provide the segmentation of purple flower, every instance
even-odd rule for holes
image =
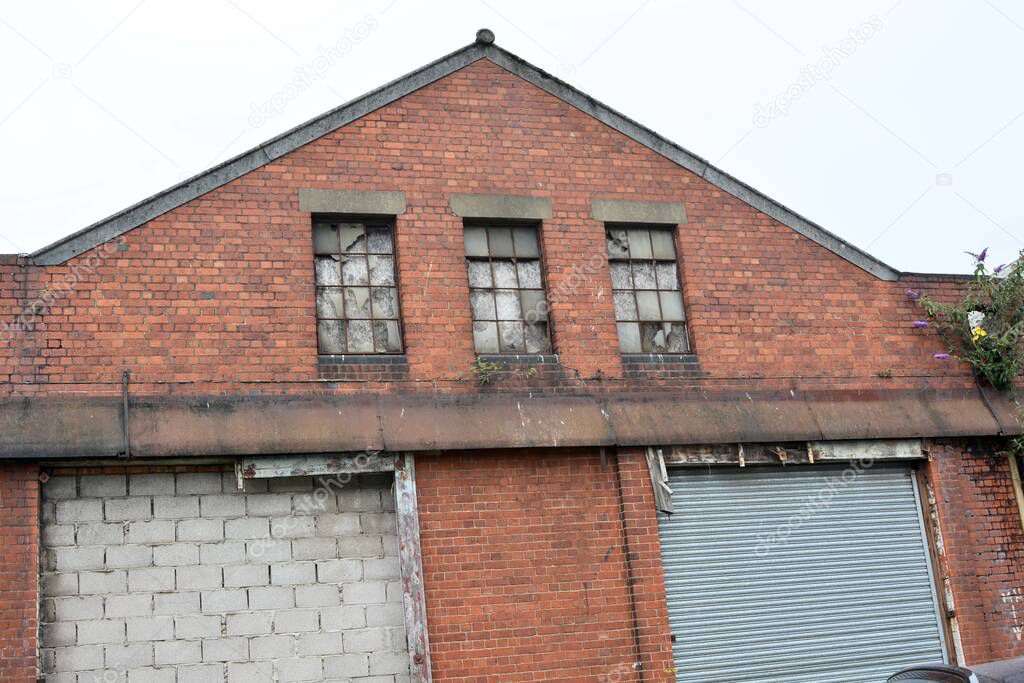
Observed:
[[[950,354],[946,353],[936,353],[938,354],[934,354],[934,358],[938,360],[947,360],[950,358]]]
[[[998,274],[1002,272],[1006,267],[1009,264],[1002,264],[998,266],[993,270],[993,274]]]
[[[921,328],[928,327],[929,323],[927,321],[921,320],[917,320],[912,322],[914,328]]]
[[[987,256],[987,247],[982,250],[982,252],[978,255],[977,260],[980,262],[984,262]]]
[[[911,300],[916,301],[921,298],[921,293],[912,289],[906,289],[906,296]]]

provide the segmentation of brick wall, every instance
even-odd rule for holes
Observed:
[[[623,454],[618,471],[614,452],[609,450],[605,465],[596,449],[553,452],[522,451],[455,454],[416,458],[424,573],[434,678],[445,681],[636,681],[638,659],[648,672],[645,681],[673,681],[670,638],[664,603],[657,528],[646,467],[636,454]],[[624,529],[628,530],[630,561],[627,565]],[[630,594],[628,576],[632,571],[635,590]]]
[[[38,467],[34,464],[0,464],[0,680],[12,683],[28,683],[36,680],[37,665],[39,533],[38,516]]]
[[[21,392],[58,391],[63,382],[118,383],[123,367],[132,368],[136,392],[160,391],[146,382],[217,382],[216,391],[238,389],[238,382],[305,382],[318,378],[309,215],[298,210],[299,188],[402,190],[409,208],[396,222],[407,368],[374,368],[372,374],[408,387],[417,381],[435,391],[464,390],[474,358],[461,219],[451,213],[448,198],[454,192],[550,195],[555,215],[541,229],[549,291],[555,292],[551,316],[555,347],[573,385],[599,376],[613,388],[625,373],[618,352],[603,225],[590,217],[590,200],[596,197],[685,202],[690,221],[678,233],[685,302],[700,370],[712,381],[729,381],[737,388],[802,386],[787,378],[804,377],[816,385],[877,388],[964,383],[962,368],[930,358],[940,348],[932,332],[909,327],[920,311],[903,295],[908,283],[881,281],[646,148],[484,59],[375,112],[62,265],[33,274],[26,301],[43,297],[49,303],[34,332],[21,338],[23,357],[11,375]],[[366,391],[366,383],[341,381],[349,377],[365,378],[366,368],[345,372],[328,367],[336,391]],[[631,387],[658,368],[627,368]],[[671,365],[665,376],[677,382],[693,372]]]
[[[940,563],[952,586],[957,616],[967,662],[973,663],[1024,655],[1024,536],[1012,488],[1009,466],[1005,456],[996,454],[1003,444],[993,439],[964,441],[933,441],[928,446],[932,459],[928,467],[928,477],[935,495],[942,534],[943,554]]]
[[[237,492],[233,472],[117,473],[54,476],[43,487],[43,580],[41,669],[47,681],[64,682],[79,672],[78,680],[188,682],[243,680],[319,681],[324,679],[393,683],[409,680],[393,503],[388,476],[369,476],[352,479],[297,477],[247,482],[246,492]]]

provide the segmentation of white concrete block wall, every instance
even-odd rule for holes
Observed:
[[[408,683],[409,677],[390,474],[357,477],[342,486],[307,477],[247,482],[246,492],[238,492],[231,473],[54,476],[43,485],[41,649],[39,665],[46,681],[65,683],[160,683],[330,681],[361,683]]]

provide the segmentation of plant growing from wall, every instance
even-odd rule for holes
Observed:
[[[938,359],[954,358],[970,365],[977,376],[998,390],[1006,391],[1012,389],[1014,381],[1024,365],[1024,250],[1018,260],[1009,265],[989,270],[986,264],[987,249],[974,256],[975,264],[973,278],[968,284],[966,293],[958,303],[947,303],[935,300],[910,290],[907,295],[920,302],[930,320],[914,322],[917,327],[934,326],[947,347],[949,353],[935,354]]]
[[[478,357],[471,366],[471,370],[480,385],[486,385],[492,382],[495,378],[505,367],[501,364]]]

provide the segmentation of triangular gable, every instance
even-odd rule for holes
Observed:
[[[659,154],[882,280],[897,280],[900,272],[714,166],[707,161],[491,42],[493,38],[482,31],[476,42],[286,132],[256,147],[31,254],[35,263],[42,265],[60,264],[250,172],[411,93],[451,74],[480,59],[486,59],[600,121]]]

